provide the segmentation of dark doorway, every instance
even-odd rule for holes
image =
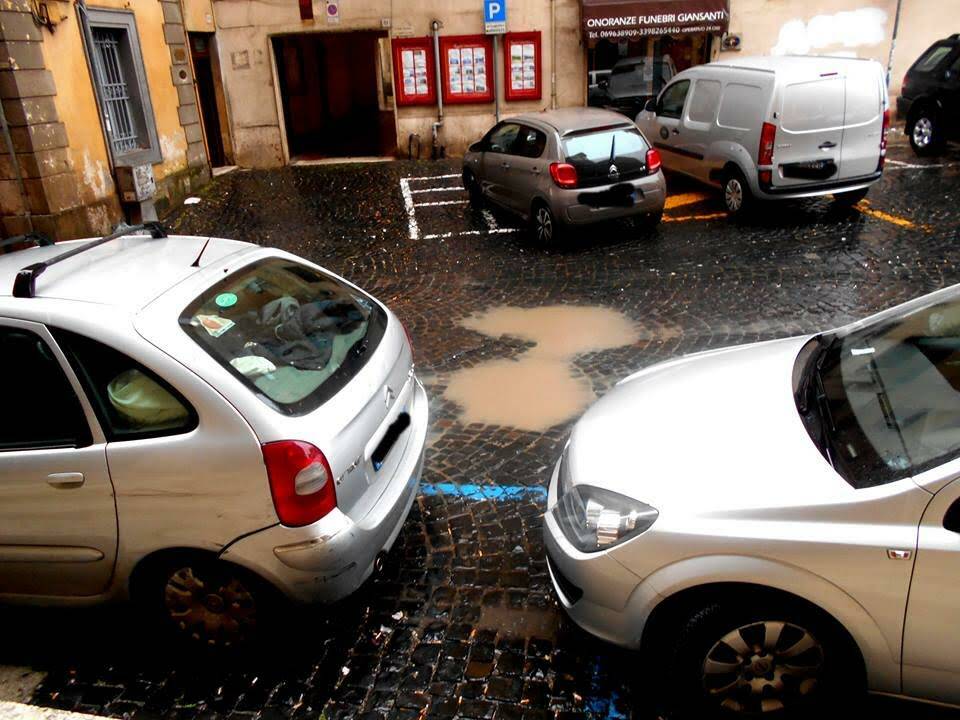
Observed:
[[[220,106],[222,95],[222,89],[219,84],[220,77],[216,54],[213,47],[215,41],[213,33],[191,33],[189,35],[192,59],[200,106],[199,106],[209,159],[212,166],[217,167],[230,164],[229,138],[225,136],[225,129],[220,122],[221,114]]]
[[[379,32],[326,32],[275,37],[273,43],[279,78],[288,147],[291,158],[306,159],[310,158],[393,155],[396,150],[396,131],[391,97],[387,96],[385,77],[389,70],[387,35]]]

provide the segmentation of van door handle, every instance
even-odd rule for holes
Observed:
[[[831,141],[827,141],[819,145],[820,150],[821,149],[828,149],[836,147],[836,143]]]
[[[64,489],[77,488],[83,486],[85,479],[84,474],[79,472],[65,472],[61,473],[55,473],[48,475],[47,480],[48,484],[55,488]]]

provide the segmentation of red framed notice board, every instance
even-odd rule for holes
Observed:
[[[540,99],[542,95],[541,84],[541,33],[538,31],[506,33],[503,39],[503,60],[505,97],[507,101],[514,100]]]
[[[494,68],[493,45],[491,37],[482,35],[440,37],[440,64],[443,101],[450,104],[492,102],[494,98]]]
[[[422,105],[434,105],[437,100],[434,56],[431,37],[417,37],[415,38],[395,38],[392,42],[394,69],[395,97],[397,106]]]

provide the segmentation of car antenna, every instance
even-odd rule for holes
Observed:
[[[191,267],[199,267],[200,262],[201,258],[208,246],[211,239],[212,238],[208,237],[196,258],[191,265]]]
[[[121,224],[110,234],[56,256],[48,260],[32,264],[20,270],[15,277],[13,292],[13,297],[24,298],[30,298],[35,297],[36,279],[49,267],[53,265],[118,238],[134,234],[142,230],[148,230],[153,238],[162,238],[167,237],[167,231],[160,222],[151,221],[131,226]]]

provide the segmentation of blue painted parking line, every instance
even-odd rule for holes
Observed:
[[[531,499],[546,502],[548,492],[546,488],[537,486],[507,485],[488,485],[445,483],[421,483],[420,492],[426,496],[444,495],[449,496],[459,496],[471,500],[481,501],[488,500],[497,501]]]

